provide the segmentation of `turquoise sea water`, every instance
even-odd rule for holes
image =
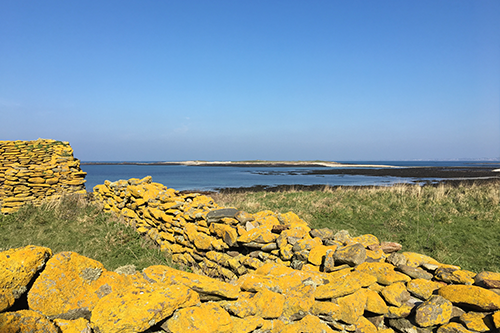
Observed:
[[[242,167],[208,166],[155,165],[154,165],[90,165],[84,164],[80,167],[87,173],[86,180],[87,191],[91,191],[96,184],[103,184],[105,180],[115,181],[120,179],[141,178],[148,176],[152,176],[154,182],[160,183],[166,186],[180,191],[187,190],[209,191],[224,188],[249,187],[259,185],[269,186],[284,185],[327,185],[334,186],[339,185],[343,186],[368,185],[392,185],[396,183],[403,183],[424,182],[428,180],[436,181],[437,179],[421,179],[394,177],[386,177],[351,175],[304,175],[305,171],[325,168],[271,167]],[[389,165],[402,167],[415,166],[480,166],[493,162],[471,161],[464,162],[406,161],[356,161],[343,163]],[[500,167],[497,161],[496,167]]]

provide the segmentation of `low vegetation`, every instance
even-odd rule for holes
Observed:
[[[117,217],[104,212],[100,206],[92,202],[89,197],[78,195],[67,195],[60,198],[44,202],[41,206],[25,205],[16,213],[6,216],[0,215],[0,250],[31,245],[47,246],[55,253],[62,251],[73,251],[101,262],[107,269],[112,270],[125,265],[135,265],[138,270],[153,265],[170,263],[160,251],[150,242],[143,238],[133,229],[127,226]]]
[[[500,182],[483,185],[439,186],[400,185],[388,187],[367,187],[361,188],[341,187],[335,188],[325,187],[323,191],[299,191],[236,193],[222,193],[214,196],[215,201],[221,206],[232,206],[251,213],[263,210],[270,210],[283,213],[293,211],[310,224],[312,228],[329,228],[335,230],[348,229],[351,235],[373,234],[383,241],[393,241],[403,244],[403,250],[426,254],[441,262],[456,265],[477,272],[484,270],[500,272],[500,242],[498,241],[500,233]]]
[[[437,186],[399,185],[388,187],[374,187],[356,188],[344,187],[334,188],[326,187],[321,191],[304,191],[221,193],[212,195],[216,202],[222,207],[234,207],[252,213],[265,210],[284,213],[292,210],[313,228],[348,229],[351,235],[373,234],[381,240],[402,243],[404,251],[411,251],[429,255],[441,262],[456,265],[477,272],[484,270],[500,272],[500,243],[497,238],[500,233],[500,182],[495,184],[459,186]],[[56,200],[48,201],[38,208],[28,204],[15,214],[0,217],[0,250],[33,244],[50,247],[54,252],[65,251],[74,251],[102,262],[110,270],[129,264],[135,265],[138,269],[157,264],[171,265],[170,261],[151,243],[141,237],[117,217],[103,212],[102,208],[87,197],[68,195]]]

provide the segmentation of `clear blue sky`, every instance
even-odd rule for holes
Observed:
[[[148,161],[203,160],[305,160],[318,159],[336,161],[360,160],[438,159],[500,157],[500,0],[384,1],[295,1],[291,0],[173,1],[49,1],[0,0],[0,140],[33,140],[41,137],[71,142],[77,158],[85,161],[140,160]]]

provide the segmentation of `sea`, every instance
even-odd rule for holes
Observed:
[[[179,191],[218,191],[222,189],[261,186],[270,187],[282,185],[317,185],[340,186],[390,186],[397,183],[422,184],[442,180],[434,178],[411,178],[380,176],[346,175],[310,175],[305,173],[310,170],[324,170],[324,167],[252,167],[210,166],[162,165],[142,164],[138,165],[120,164],[86,164],[82,162],[81,169],[87,173],[86,180],[86,188],[90,193],[96,185],[103,184],[105,180],[114,181],[133,178],[142,178],[148,176],[152,177],[153,182],[159,183]],[[387,165],[399,167],[422,167],[426,166],[441,167],[469,167],[492,166],[500,169],[500,162],[496,161],[335,161],[340,163],[351,164],[380,165]],[[149,161],[138,162],[136,161],[132,163],[153,163]],[[104,163],[122,163],[120,162],[100,162]]]

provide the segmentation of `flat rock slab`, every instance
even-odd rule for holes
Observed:
[[[178,309],[192,306],[200,302],[199,295],[188,287],[181,285],[170,285],[158,283],[149,285],[133,286],[122,291],[118,291],[110,294],[100,300],[94,309],[91,319],[91,323],[93,327],[101,332],[112,333],[142,332],[166,318]]]
[[[239,212],[240,211],[234,208],[224,208],[222,209],[212,210],[208,212],[206,216],[208,223],[216,222],[223,218],[234,218]]]

